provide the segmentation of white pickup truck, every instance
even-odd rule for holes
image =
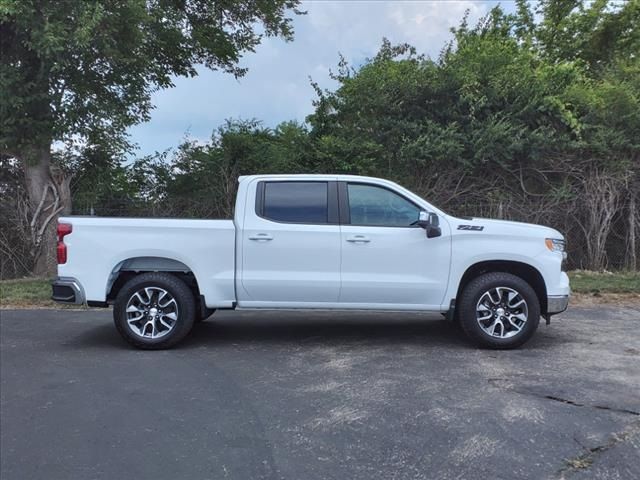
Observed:
[[[458,323],[475,344],[500,349],[519,347],[535,333],[541,316],[548,318],[567,309],[570,290],[568,278],[561,268],[566,255],[563,235],[549,227],[514,222],[450,216],[401,186],[383,179],[342,175],[259,175],[240,177],[233,220],[148,219],[83,217],[61,217],[58,226],[58,276],[52,285],[54,301],[105,307],[112,304],[115,324],[122,336],[137,348],[154,349],[172,347],[189,333],[195,321],[204,319],[216,309],[284,309],[401,310],[439,312]]]

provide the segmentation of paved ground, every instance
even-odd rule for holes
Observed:
[[[472,349],[446,321],[417,314],[267,313],[224,312],[197,326],[190,339],[173,351],[147,352],[128,349],[114,330],[108,311],[0,311],[1,396],[0,471],[1,480],[154,478],[159,479],[409,479],[640,478],[640,310],[609,308],[574,308],[547,327],[542,325],[534,340],[519,351],[497,352]]]

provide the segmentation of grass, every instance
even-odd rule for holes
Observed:
[[[612,293],[619,294],[625,293],[640,294],[640,272],[595,272],[589,271],[578,270],[569,272],[570,281],[572,292],[579,293],[602,294]]]
[[[571,283],[572,293],[597,295],[604,294],[640,294],[640,272],[595,272],[576,270],[569,273]],[[14,308],[27,307],[58,307],[62,306],[50,300],[51,290],[49,279],[28,278],[13,280],[0,280],[0,307]]]
[[[25,279],[7,280],[0,281],[0,306],[5,307],[36,306],[55,306],[56,303],[50,300],[51,292],[50,280],[46,279],[30,278]]]

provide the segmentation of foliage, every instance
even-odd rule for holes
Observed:
[[[0,42],[3,58],[0,74],[2,90],[0,97],[3,123],[0,133],[0,144],[4,150],[18,157],[35,144],[49,145],[54,141],[108,143],[124,139],[123,134],[128,126],[147,119],[151,108],[150,94],[155,90],[172,86],[172,76],[196,76],[196,65],[201,64],[240,76],[246,71],[237,64],[243,52],[253,51],[264,35],[292,38],[291,19],[286,16],[287,10],[296,8],[297,0],[215,2],[210,0],[190,0],[177,2],[168,0],[84,1],[0,0]]]
[[[386,40],[377,55],[356,70],[341,60],[336,78],[340,84],[336,91],[319,91],[316,111],[309,119],[316,142],[335,146],[330,155],[343,159],[342,171],[375,174],[397,180],[453,213],[489,215],[549,224],[568,234],[575,264],[601,269],[609,262],[606,249],[626,250],[625,259],[611,257],[611,263],[636,268],[638,246],[636,241],[637,219],[639,137],[640,63],[640,4],[637,0],[622,4],[607,1],[552,0],[540,2],[539,11],[543,16],[538,24],[526,1],[519,1],[516,14],[506,14],[498,7],[473,27],[465,19],[453,30],[454,38],[437,60],[424,58],[408,45],[392,46]],[[614,228],[629,233],[628,238],[611,238]]]
[[[22,178],[21,171],[15,159],[0,155],[0,278],[10,278],[29,274],[33,269],[34,258],[30,249],[24,218],[24,210],[26,199]]]
[[[308,119],[309,128],[287,122],[270,131],[255,121],[232,121],[215,131],[209,144],[184,143],[173,154],[138,161],[131,170],[136,180],[140,169],[154,167],[144,175],[148,185],[161,185],[161,190],[145,197],[162,211],[209,217],[231,216],[236,175],[267,172],[331,172],[382,176],[398,181],[451,213],[492,216],[549,224],[568,234],[572,265],[601,269],[608,265],[636,269],[638,245],[629,233],[637,231],[638,163],[640,120],[640,59],[636,31],[640,29],[638,1],[618,6],[602,1],[589,4],[573,1],[543,1],[538,8],[544,15],[538,24],[527,2],[519,0],[516,14],[505,14],[498,6],[475,26],[469,26],[465,18],[453,32],[453,40],[436,60],[421,56],[410,45],[393,45],[385,39],[377,55],[356,69],[341,58],[333,77],[340,84],[335,91],[323,91],[314,83],[318,95],[315,111]]]
[[[515,14],[507,14],[498,6],[474,26],[464,17],[438,58],[426,58],[409,45],[393,45],[384,39],[377,55],[355,67],[341,57],[333,77],[339,86],[330,92],[316,87],[315,109],[304,124],[285,122],[270,130],[257,120],[230,120],[215,130],[208,142],[186,141],[176,149],[124,163],[115,143],[103,141],[104,132],[117,130],[148,115],[148,91],[166,84],[169,73],[192,74],[175,59],[161,67],[144,63],[136,52],[125,52],[115,45],[114,59],[133,57],[132,70],[146,87],[131,91],[134,106],[103,129],[95,121],[111,117],[78,110],[79,131],[89,140],[80,156],[67,154],[59,162],[75,174],[72,189],[76,214],[182,216],[211,218],[231,216],[238,175],[257,173],[348,173],[379,176],[398,181],[452,214],[496,217],[551,225],[567,235],[571,267],[638,269],[640,208],[640,0],[618,2],[611,0],[541,0],[534,11],[526,0],[518,0]],[[151,57],[171,52],[171,57],[202,61],[205,54],[192,45],[201,38],[190,28],[186,46],[170,47],[168,39],[180,33],[162,29],[137,33],[127,40],[125,26],[115,25],[97,35],[101,42],[124,34],[124,45],[147,33],[157,40]],[[294,2],[277,2],[271,19],[262,9],[252,17],[273,22],[271,33],[290,35],[285,9],[295,8]],[[149,8],[132,16],[154,24],[153,10],[158,4],[148,2]],[[121,70],[102,70],[96,62],[87,64],[89,73],[114,75]],[[112,113],[110,102],[119,102],[117,95],[91,106]],[[232,38],[237,52],[252,44],[243,36]],[[238,58],[210,48],[206,53],[235,62]],[[237,73],[243,73],[224,63],[212,65]],[[121,8],[134,8],[136,2],[129,1]],[[68,35],[80,35],[71,27]],[[90,9],[91,1],[80,9]]]
[[[66,144],[66,154],[85,147],[90,151],[96,146],[123,149],[127,147],[126,128],[149,119],[152,91],[170,87],[175,76],[195,76],[197,64],[240,76],[246,71],[238,63],[243,53],[254,50],[264,36],[280,36],[287,40],[292,38],[290,11],[297,13],[298,0],[245,1],[182,0],[0,0],[0,49],[2,56],[0,67],[0,154],[19,159],[24,175],[28,208],[26,221],[36,274],[51,273],[54,267],[55,220],[71,210],[70,178],[63,173],[52,158],[52,146],[59,143]]]

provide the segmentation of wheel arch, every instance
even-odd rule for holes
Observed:
[[[457,291],[456,298],[456,303],[460,296],[463,290],[470,281],[485,273],[498,272],[503,272],[512,274],[518,276],[531,285],[537,295],[540,305],[540,310],[543,314],[547,312],[547,290],[544,278],[538,269],[531,265],[523,262],[508,260],[488,260],[475,263],[467,268],[460,280]]]
[[[174,275],[183,280],[192,291],[197,301],[200,301],[201,294],[197,279],[193,271],[185,264],[172,258],[156,256],[138,256],[125,259],[117,264],[111,272],[107,283],[106,296],[107,302],[113,302],[121,289],[127,281],[139,274],[150,272],[168,273]]]

